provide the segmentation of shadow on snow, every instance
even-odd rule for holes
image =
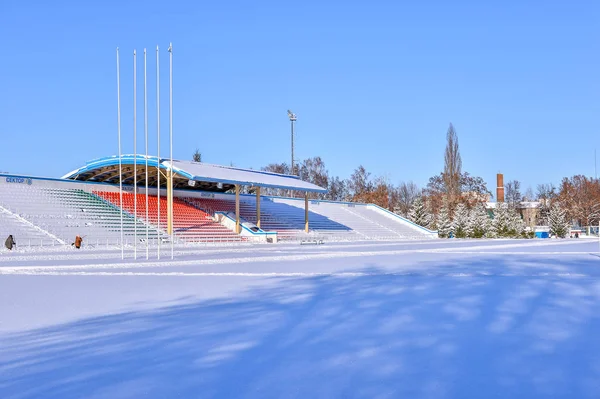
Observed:
[[[514,261],[488,257],[443,264],[423,263],[422,272],[436,272],[435,277],[414,273],[408,276],[380,275],[281,279],[274,287],[256,288],[239,297],[94,318],[42,329],[0,337],[0,396],[4,398],[180,397],[317,398],[347,397],[464,398],[503,397],[598,397],[600,393],[600,346],[598,342],[600,289],[596,259],[592,257],[549,262],[544,260]],[[491,276],[463,277],[444,275],[476,270],[489,272]],[[376,264],[363,271],[376,273],[381,270]],[[579,273],[571,276],[558,276],[560,272]],[[508,269],[514,276],[502,276]]]

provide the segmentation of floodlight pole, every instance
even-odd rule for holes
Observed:
[[[173,210],[173,183],[174,179],[173,172],[173,117],[172,119],[173,109],[172,105],[173,101],[173,62],[172,43],[170,43],[168,50],[169,51],[170,67],[170,81],[169,104],[169,121],[170,143],[170,206],[169,210],[171,215],[170,220],[171,242],[171,260],[174,256],[174,238],[175,238],[173,226],[174,215]]]
[[[121,254],[123,260],[124,258],[124,252],[123,229],[123,203],[122,180],[122,168],[121,145],[121,123],[120,100],[120,72],[119,51],[118,46],[116,50],[117,70],[117,102],[118,130],[118,142],[119,164],[119,183],[120,205],[120,228],[121,250]]]
[[[160,191],[160,166],[161,162],[160,147],[160,90],[159,67],[159,48],[157,45],[156,50],[156,80],[157,112],[157,204],[158,202],[157,219],[158,233],[157,258],[160,259],[161,230],[160,218],[161,214]]]
[[[136,51],[134,48],[133,55],[133,133],[134,173],[133,178],[134,176],[134,259],[137,259],[137,158],[136,160],[137,152],[137,116],[136,112],[137,108],[136,86],[137,82],[137,62]]]
[[[148,186],[149,182],[148,177],[148,130],[147,107],[147,76],[146,65],[147,67],[146,55],[147,53],[144,47],[144,121],[145,143],[145,202],[146,236],[146,259],[149,260],[149,209]]]
[[[297,119],[296,114],[295,114],[289,110],[287,111],[291,124],[291,156],[290,175],[294,175],[294,171],[295,167],[294,162],[294,133],[295,123]],[[291,189],[290,191],[290,197],[294,196],[293,195],[293,193]]]
[[[294,133],[295,123],[297,119],[296,115],[290,111],[288,109],[288,116],[290,120],[291,124],[291,157],[290,174],[294,176],[294,168],[295,170],[294,161]]]

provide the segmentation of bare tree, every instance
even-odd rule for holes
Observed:
[[[462,162],[459,149],[458,137],[451,123],[447,132],[447,143],[445,151],[444,160],[445,161],[444,165],[443,180],[445,185],[446,193],[452,200],[456,199],[460,194],[460,179],[462,168]]]
[[[336,176],[329,179],[328,191],[325,196],[326,199],[336,201],[348,201],[349,199],[348,187],[349,185],[347,180],[343,180]]]
[[[521,183],[517,180],[513,180],[506,183],[505,188],[505,201],[508,205],[510,207],[514,209],[517,208],[522,200],[522,195],[520,191]]]
[[[548,184],[537,184],[536,197],[540,203],[537,218],[536,224],[541,225],[547,225],[549,222],[549,216],[551,207],[551,203],[557,196],[556,187],[552,183]]]
[[[325,164],[321,157],[317,156],[318,157],[309,158],[303,161],[299,168],[295,169],[299,171],[299,175],[302,180],[307,181],[323,188],[327,188],[329,184],[329,174],[325,167]],[[309,193],[309,197],[315,199],[324,199],[325,195],[321,193]]]
[[[381,176],[376,177],[376,178],[369,182],[368,191],[361,201],[368,203],[372,203],[386,209],[390,209],[389,202],[389,193],[388,189],[389,185],[387,179]]]
[[[583,175],[576,175],[569,178],[563,178],[558,195],[556,198],[566,213],[570,221],[574,222],[580,226],[593,226],[597,225],[600,218],[600,181]]]
[[[534,197],[533,189],[529,186],[526,191],[523,198],[524,201],[534,201],[535,195]]]
[[[391,203],[394,212],[406,217],[408,214],[415,199],[419,197],[421,193],[417,185],[414,182],[411,181],[407,182],[401,182],[399,186],[395,190],[396,194],[394,197],[396,200]]]
[[[261,170],[264,171],[281,174],[288,174],[290,169],[286,163],[272,163],[263,168],[262,166]],[[289,190],[278,189],[270,188],[263,188],[261,191],[264,195],[283,196],[289,193]]]
[[[556,189],[556,187],[551,183],[547,184],[538,184],[537,187],[536,194],[536,198],[539,200],[550,200],[557,196]]]
[[[364,166],[360,165],[354,172],[351,177],[349,183],[349,187],[353,201],[358,202],[366,202],[366,198],[369,193],[373,191],[373,185],[370,179],[370,173],[365,170]]]

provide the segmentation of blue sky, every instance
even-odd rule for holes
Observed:
[[[505,173],[505,180],[520,179],[524,186],[553,182],[574,174],[594,175],[594,148],[600,147],[599,133],[600,123],[600,3],[591,1],[527,1],[484,2],[470,1],[318,1],[286,2],[188,1],[100,2],[3,0],[0,4],[0,35],[5,39],[0,59],[0,171],[57,177],[80,166],[88,160],[117,153],[115,47],[121,48],[122,133],[124,153],[133,151],[133,80],[132,51],[138,49],[138,115],[139,151],[143,151],[142,50],[148,48],[149,129],[151,153],[156,153],[155,46],[161,47],[161,121],[163,157],[168,147],[168,42],[174,44],[174,157],[187,160],[198,146],[206,162],[256,168],[271,162],[290,162],[288,108],[297,113],[297,157],[322,156],[331,173],[347,178],[360,163],[374,174],[386,176],[392,184],[411,179],[423,187],[429,177],[442,171],[446,129],[451,121],[458,132],[464,169],[485,179],[493,190],[497,171]]]

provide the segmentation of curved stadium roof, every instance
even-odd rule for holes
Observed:
[[[235,184],[251,186],[287,189],[309,192],[326,192],[327,190],[311,183],[301,180],[296,176],[286,175],[269,172],[252,170],[187,161],[173,160],[174,188],[224,192],[234,188]],[[148,172],[149,186],[156,187],[157,183],[157,167],[164,171],[170,168],[170,160],[153,156],[135,155],[122,155],[121,159],[123,184],[133,184],[135,179],[139,185],[145,184],[146,174],[146,160],[148,164]],[[84,166],[64,175],[63,179],[119,184],[119,156],[111,156],[90,161]],[[161,187],[166,185],[166,179],[161,176]],[[194,182],[192,187],[190,181]]]

